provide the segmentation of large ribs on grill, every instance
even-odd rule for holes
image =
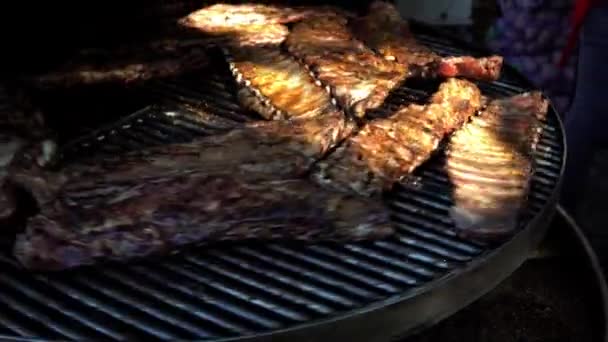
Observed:
[[[485,58],[476,58],[468,56],[448,57],[442,57],[435,53],[429,48],[419,43],[410,31],[408,23],[403,19],[395,6],[389,2],[381,1],[374,1],[370,6],[368,15],[355,21],[352,26],[355,35],[373,49],[377,51],[387,59],[395,62],[410,77],[452,77],[459,76],[473,79],[493,81],[499,78],[503,60],[501,56],[492,56]]]
[[[26,268],[57,270],[111,260],[120,261],[157,254],[173,252],[184,246],[218,241],[252,239],[264,240],[279,239],[314,241],[327,240],[350,241],[385,237],[393,232],[387,212],[379,202],[324,190],[305,180],[280,180],[252,181],[242,176],[231,174],[213,174],[205,173],[183,173],[141,181],[102,182],[83,187],[67,186],[53,201],[41,207],[41,213],[29,220],[26,232],[18,237],[14,250],[17,258]]]
[[[341,107],[351,114],[357,117],[363,117],[366,111],[381,106],[391,90],[400,83],[402,74],[395,67],[394,63],[378,56],[361,42],[355,39],[349,30],[347,17],[334,15],[306,19],[296,24],[287,38],[285,44],[289,52],[307,66],[322,83],[329,88]]]
[[[232,71],[240,87],[238,94],[239,101],[246,107],[257,112],[267,119],[305,119],[328,113],[336,112],[337,108],[329,94],[310,74],[308,70],[291,57],[273,45],[263,47],[235,48],[226,48],[225,52]]]
[[[254,174],[261,179],[283,179],[303,176],[314,162],[324,156],[329,150],[351,133],[354,125],[346,119],[343,113],[337,111],[313,118],[290,121],[261,121],[245,123],[240,127],[223,134],[207,136],[188,143],[164,145],[114,156],[101,156],[69,165],[58,172],[50,172],[36,168],[19,168],[12,170],[10,176],[12,181],[32,193],[39,203],[44,203],[54,198],[54,194],[65,184],[79,184],[97,181],[144,180],[151,177],[187,171],[226,172],[243,175]],[[41,154],[41,148],[31,152]]]
[[[451,138],[447,150],[446,167],[453,190],[454,204],[450,212],[460,234],[466,237],[488,240],[504,238],[515,230],[527,196],[534,168],[532,155],[541,132],[542,124],[547,112],[548,104],[539,92],[532,92],[508,98],[493,100],[485,110]]]
[[[352,192],[367,196],[378,194],[390,188],[393,184],[409,174],[431,156],[432,152],[437,148],[441,140],[448,134],[461,127],[481,106],[481,95],[479,89],[473,84],[465,80],[449,79],[442,84],[427,105],[410,104],[397,109],[390,117],[376,119],[369,122],[358,132],[347,140],[326,158],[315,165],[312,176],[315,181],[325,187],[341,191]]]

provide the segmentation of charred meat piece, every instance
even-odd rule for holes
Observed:
[[[527,196],[531,178],[534,170],[532,155],[541,132],[542,124],[548,109],[548,103],[538,91],[490,102],[489,107],[451,138],[447,151],[446,168],[453,187],[454,204],[450,212],[458,230],[462,236],[476,239],[487,240],[501,239],[510,235],[517,228],[518,220]]]
[[[349,135],[353,128],[352,123],[347,121],[341,111],[306,120],[251,122],[224,134],[207,136],[188,143],[164,145],[116,156],[100,156],[68,165],[58,172],[51,172],[36,168],[29,169],[19,168],[11,171],[10,176],[11,180],[31,193],[40,204],[53,199],[55,193],[66,184],[84,184],[96,181],[138,180],[143,181],[147,178],[186,171],[229,172],[242,175],[255,174],[262,179],[285,179],[304,175],[315,161],[323,157],[327,151]],[[32,153],[41,154],[41,148]]]
[[[184,246],[221,241],[250,239],[265,240],[281,239],[286,240],[320,241],[327,240],[349,241],[383,238],[393,233],[388,213],[380,202],[324,190],[305,180],[249,181],[236,175],[192,173],[152,179],[144,183],[138,181],[94,184],[86,188],[66,188],[55,201],[43,207],[40,214],[29,220],[26,232],[18,237],[14,251],[17,258],[27,268],[41,270],[57,270],[112,260],[123,261],[146,256],[174,252]],[[106,193],[89,203],[85,198],[91,193]]]
[[[396,69],[394,64],[376,55],[361,42],[354,39],[347,25],[347,18],[338,16],[329,16],[308,19],[296,24],[285,42],[290,53],[306,64],[319,80],[329,88],[341,107],[351,114],[357,117],[363,117],[366,111],[380,106],[393,88],[399,84],[402,74]]]
[[[111,83],[124,83],[139,82],[151,79],[177,76],[192,71],[200,69],[208,63],[207,48],[217,42],[207,39],[170,39],[146,43],[141,46],[123,46],[108,50],[96,49],[90,49],[81,51],[67,63],[58,69],[45,74],[26,77],[26,81],[40,88],[66,88],[87,85]]]
[[[473,84],[465,80],[449,79],[441,85],[439,89],[432,97],[430,103],[424,106],[413,104],[401,107],[391,117],[376,119],[369,122],[355,135],[347,140],[325,159],[315,165],[312,176],[317,183],[329,188],[355,193],[366,196],[376,195],[389,188],[396,182],[411,172],[429,158],[440,142],[446,135],[461,127],[481,106],[481,95],[479,89]]]
[[[483,58],[476,58],[468,56],[460,57],[440,57],[429,48],[419,43],[414,37],[410,31],[408,23],[403,19],[394,5],[384,1],[374,1],[370,6],[368,15],[354,22],[352,26],[356,36],[387,59],[393,61],[410,77],[428,78],[445,77],[454,77],[458,76],[467,78],[490,81],[495,80],[499,78],[503,60],[501,56],[494,56]]]
[[[231,69],[240,86],[238,97],[241,103],[246,107],[257,112],[265,118],[270,120],[277,119],[292,119],[309,118],[337,111],[328,92],[317,83],[306,69],[290,56],[283,53],[276,47],[262,47],[258,48],[225,49]]]

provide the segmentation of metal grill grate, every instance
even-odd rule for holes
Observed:
[[[33,274],[20,269],[9,255],[9,242],[0,243],[0,336],[54,339],[210,339],[235,337],[273,331],[333,317],[363,309],[379,301],[412,298],[439,286],[472,262],[494,252],[489,247],[461,240],[450,231],[448,183],[439,156],[418,171],[421,187],[411,191],[398,186],[388,200],[398,232],[395,237],[382,241],[364,243],[303,245],[278,243],[261,245],[233,244],[202,248],[179,255],[127,265],[113,265],[69,271],[56,274]],[[255,119],[235,105],[232,82],[219,72],[215,76],[196,75],[176,81],[150,84],[143,90],[163,99],[162,104],[147,107],[116,124],[65,146],[64,155],[68,160],[84,154],[111,153],[163,143],[189,140],[197,136],[217,133],[230,127],[234,122]],[[556,113],[551,111],[536,156],[538,170],[533,179],[527,222],[549,204],[559,183],[563,154],[562,134]],[[481,84],[482,91],[489,96],[512,95],[526,90],[508,71],[503,79],[492,84]],[[471,52],[454,47],[454,42],[430,35],[419,34],[419,39],[441,53],[462,54]],[[391,101],[422,100],[429,95],[425,91],[403,88],[396,92]],[[205,110],[227,119],[211,122],[200,114]]]

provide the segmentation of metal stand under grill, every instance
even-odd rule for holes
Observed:
[[[369,243],[304,245],[275,243],[262,245],[234,244],[199,248],[180,255],[128,265],[110,265],[52,274],[33,274],[20,269],[9,254],[9,242],[0,244],[0,338],[16,338],[120,340],[135,339],[257,339],[275,338],[317,340],[382,340],[429,326],[461,308],[488,291],[518,267],[541,238],[553,212],[559,187],[565,147],[558,114],[551,110],[535,157],[538,168],[533,180],[528,212],[518,235],[497,248],[463,241],[450,232],[448,181],[440,166],[440,156],[417,171],[422,186],[416,190],[396,189],[388,200],[399,235],[390,239]],[[194,75],[178,81],[153,84],[144,89],[165,100],[159,105],[151,105],[117,123],[67,145],[63,150],[66,160],[93,153],[111,153],[163,143],[189,140],[197,136],[216,133],[227,128],[223,124],[203,122],[195,109],[200,108],[233,120],[249,120],[253,118],[236,104],[228,78]],[[513,70],[506,68],[503,79],[493,83],[480,85],[486,96],[507,96],[528,90],[528,86]],[[416,27],[421,42],[444,54],[471,54],[461,44]],[[391,101],[420,100],[429,95],[424,91],[404,88],[391,97]]]

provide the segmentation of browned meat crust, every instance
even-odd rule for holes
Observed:
[[[33,269],[57,270],[111,260],[123,261],[155,254],[166,254],[188,245],[227,240],[257,239],[262,240],[282,239],[311,241],[330,240],[348,241],[381,238],[393,233],[388,214],[379,202],[323,190],[304,180],[249,181],[236,175],[197,173],[151,179],[144,183],[138,181],[94,184],[87,188],[66,188],[54,202],[42,207],[42,213],[29,220],[26,232],[18,237],[14,250],[17,258],[25,267]],[[103,199],[86,200],[86,197],[102,192]]]
[[[402,74],[395,68],[395,64],[376,55],[361,42],[354,39],[347,25],[347,18],[339,16],[327,16],[308,19],[296,24],[285,42],[289,52],[304,63],[323,84],[329,87],[331,92],[341,106],[348,112],[357,117],[363,117],[366,111],[380,106],[393,88],[399,84]]]
[[[403,19],[394,5],[384,1],[374,1],[370,6],[368,15],[356,21],[352,26],[356,36],[387,59],[397,63],[409,77],[420,77],[424,78],[439,77],[454,77],[459,76],[474,79],[491,81],[499,78],[503,60],[501,56],[493,56],[481,58],[467,57],[449,57],[443,58],[416,40],[410,31],[408,23]]]
[[[465,121],[481,107],[481,95],[479,89],[473,84],[464,80],[448,79],[433,96],[430,103],[424,106],[413,104],[402,107],[389,117],[370,121],[358,133],[347,140],[325,159],[316,164],[312,175],[314,180],[323,186],[342,191],[354,192],[366,196],[378,194],[391,187],[394,183],[410,173],[430,157],[443,137],[462,126]]]
[[[180,23],[186,27],[195,28],[205,33],[218,35],[231,34],[244,28],[250,26],[262,27],[266,25],[285,24],[305,19],[310,17],[321,16],[336,14],[347,14],[342,10],[330,6],[307,7],[291,7],[274,5],[252,4],[241,4],[237,5],[220,3],[205,7],[192,13],[180,20]]]
[[[276,47],[260,47],[254,48],[225,49],[230,67],[240,86],[238,97],[241,103],[246,107],[257,112],[265,118],[270,120],[279,119],[305,119],[337,111],[328,92],[310,75],[309,71],[290,56],[282,52]]]
[[[539,92],[532,92],[508,98],[492,101],[486,110],[468,124],[451,138],[447,152],[446,168],[453,187],[454,205],[451,210],[451,215],[460,234],[466,237],[487,240],[499,239],[509,236],[517,228],[518,220],[527,196],[531,177],[534,170],[532,155],[541,132],[542,124],[547,112],[548,104]]]
[[[222,172],[232,172],[236,175],[256,174],[259,179],[282,179],[303,176],[314,162],[324,156],[328,150],[352,133],[353,125],[345,120],[344,116],[340,111],[307,120],[251,122],[224,134],[208,136],[189,143],[164,145],[113,157],[97,157],[90,160],[68,165],[56,174],[35,167],[27,169],[22,167],[11,170],[10,179],[32,193],[39,203],[45,203],[53,199],[56,192],[65,184],[84,184],[95,181],[143,180],[146,178],[187,171]],[[41,148],[30,152],[41,154]]]
[[[217,42],[207,39],[169,39],[146,43],[140,46],[125,46],[106,51],[97,49],[91,49],[82,51],[63,66],[58,69],[45,74],[27,77],[27,81],[41,88],[66,88],[87,85],[110,83],[126,83],[139,82],[151,79],[176,76],[202,68],[208,63],[207,48]]]
[[[290,32],[284,24],[290,23],[312,17],[339,14],[348,15],[345,11],[329,6],[307,7],[291,7],[274,5],[250,4],[233,5],[229,4],[215,4],[195,11],[179,21],[182,26],[199,31],[208,35],[222,38],[222,44],[237,47],[267,45],[280,45]]]

